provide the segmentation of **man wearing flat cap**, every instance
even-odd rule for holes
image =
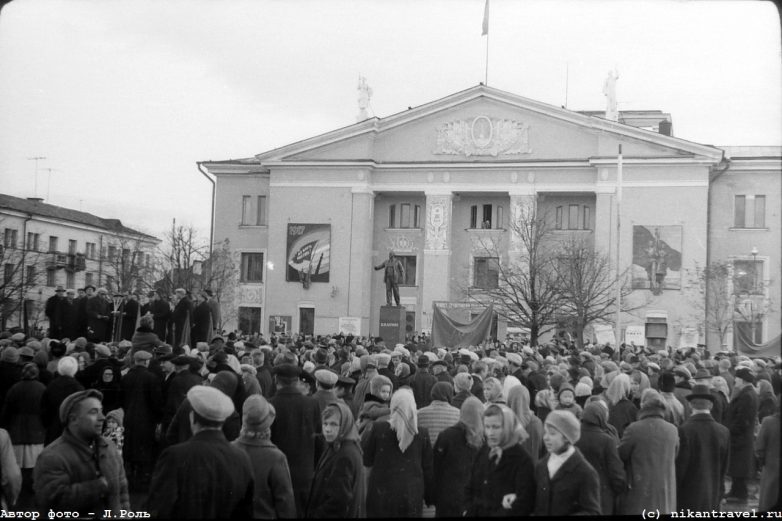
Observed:
[[[189,440],[165,449],[156,464],[150,488],[147,509],[153,518],[215,519],[253,517],[253,472],[247,455],[239,448],[229,443],[222,432],[223,423],[235,412],[233,402],[226,394],[213,387],[198,385],[188,390],[187,399],[192,406],[190,421],[193,435]]]
[[[185,355],[180,355],[171,359],[170,362],[174,368],[174,374],[171,379],[164,397],[165,403],[163,407],[162,424],[162,432],[167,432],[168,428],[178,409],[186,397],[188,391],[193,387],[202,383],[202,378],[191,370],[191,365],[195,359]]]
[[[715,398],[706,384],[698,383],[693,387],[692,392],[686,398],[691,404],[692,415],[679,427],[680,447],[676,460],[677,490],[677,510],[705,511],[720,510],[724,480],[727,469],[730,441],[730,434],[728,429],[716,421],[711,414]]]
[[[438,381],[429,371],[430,360],[425,354],[418,357],[417,363],[418,369],[414,375],[410,378],[410,383],[416,403],[416,407],[420,409],[431,404],[431,390]]]
[[[274,367],[273,371],[276,382],[276,393],[270,400],[278,414],[271,428],[271,441],[286,455],[290,469],[298,516],[303,517],[315,469],[315,465],[319,457],[320,439],[314,435],[321,433],[320,407],[314,398],[302,395],[298,387],[301,370],[298,366],[291,364],[282,364]]]
[[[130,509],[128,487],[121,457],[115,445],[101,436],[105,417],[103,413],[101,393],[93,389],[89,389],[71,394],[60,405],[59,416],[62,423],[66,425],[62,435],[46,447],[38,458],[34,470],[34,488],[37,506],[42,511],[72,511],[100,513],[110,509],[117,517],[120,509]]]
[[[123,452],[130,485],[133,490],[144,490],[148,487],[150,474],[158,453],[155,430],[162,417],[163,396],[162,395],[162,379],[148,369],[152,355],[148,351],[140,350],[133,354],[133,366],[121,380],[123,399],[123,408],[125,412],[125,444]]]
[[[326,406],[332,403],[337,403],[337,398],[335,388],[338,381],[339,377],[336,373],[328,369],[318,369],[314,371],[314,375],[316,382],[316,391],[312,396],[318,403],[321,411],[325,410]]]
[[[734,395],[728,406],[726,425],[730,432],[730,456],[728,474],[731,478],[731,489],[725,498],[730,503],[744,503],[748,500],[747,479],[754,475],[755,470],[753,449],[754,441],[754,429],[757,422],[757,414],[759,402],[758,395],[754,387],[755,376],[747,367],[740,367],[735,371],[734,386]]]

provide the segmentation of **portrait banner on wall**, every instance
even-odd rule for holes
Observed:
[[[311,282],[329,282],[330,264],[330,224],[312,224],[288,223],[287,233],[286,282],[300,282],[307,288]]]
[[[292,323],[292,317],[288,315],[269,315],[269,334],[286,334],[290,332]]]
[[[633,225],[633,248],[632,289],[650,289],[653,294],[660,295],[664,289],[681,289],[682,263],[682,226],[678,225],[652,226]]]
[[[338,328],[340,333],[347,335],[360,336],[361,332],[361,317],[339,317],[338,322]]]

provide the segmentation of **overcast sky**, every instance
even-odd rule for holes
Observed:
[[[35,192],[35,162],[27,158],[45,156],[39,163],[38,194],[56,204],[120,219],[127,225],[160,236],[173,220],[196,225],[208,238],[211,189],[196,167],[196,161],[242,158],[354,123],[357,112],[357,79],[363,74],[374,92],[370,106],[380,118],[476,85],[484,79],[486,38],[480,35],[485,0],[154,0],[15,0],[0,10],[0,192],[27,197]],[[568,71],[567,107],[576,110],[604,110],[603,82],[609,69],[617,68],[619,109],[657,109],[672,113],[674,135],[697,142],[718,145],[782,145],[782,84],[779,18],[773,4],[764,2],[491,0],[488,85],[558,106],[565,104]]]

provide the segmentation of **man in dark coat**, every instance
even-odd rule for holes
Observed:
[[[431,404],[431,390],[438,380],[428,371],[429,359],[427,356],[421,355],[417,362],[418,370],[410,379],[410,383],[416,403],[416,407],[420,409]]]
[[[136,324],[139,314],[139,303],[137,299],[137,295],[129,293],[119,311],[121,312],[121,339],[126,340],[131,340],[136,329]]]
[[[90,285],[82,289],[78,289],[78,295],[74,302],[76,310],[76,336],[84,336],[86,339],[87,333],[87,322],[88,318],[87,316],[86,307],[88,296],[92,296],[95,290],[94,286]]]
[[[223,422],[235,412],[232,401],[223,393],[211,387],[199,385],[188,390],[187,399],[192,406],[190,419],[194,435],[189,440],[165,449],[156,465],[151,485],[147,508],[153,518],[213,519],[242,518],[251,518],[253,514],[253,495],[254,485],[252,469],[247,455],[240,449],[230,444],[222,433]]]
[[[736,394],[729,404],[727,412],[727,426],[730,432],[730,454],[728,474],[731,478],[731,489],[725,498],[729,502],[746,502],[748,498],[747,479],[754,474],[754,458],[753,454],[754,436],[754,429],[757,422],[757,417],[759,398],[754,388],[755,378],[749,369],[743,367],[736,370],[734,387]]]
[[[87,338],[94,342],[101,342],[107,340],[110,333],[109,324],[110,326],[111,313],[109,303],[107,299],[107,290],[101,287],[94,296],[88,297],[85,308],[87,316],[87,324],[89,333]]]
[[[162,428],[163,432],[167,432],[168,427],[182,402],[191,388],[202,383],[202,378],[198,375],[190,371],[190,365],[193,359],[185,355],[180,355],[169,361],[173,364],[175,372],[168,385],[165,397],[165,404],[163,408]]]
[[[470,392],[479,399],[483,403],[487,402],[484,394],[483,381],[486,377],[488,373],[488,367],[485,362],[479,360],[472,363],[472,374],[473,384]]]
[[[191,329],[191,344],[195,346],[197,342],[207,342],[209,339],[210,331],[212,327],[211,316],[211,310],[208,302],[203,294],[197,297],[197,303],[193,311]]]
[[[63,401],[70,395],[85,389],[74,377],[78,369],[78,363],[73,357],[63,356],[57,364],[57,375],[48,385],[41,398],[41,419],[46,430],[45,443],[47,445],[55,440],[62,434],[64,426],[60,419],[59,408]]]
[[[62,339],[62,324],[60,321],[60,315],[59,310],[61,302],[65,300],[65,289],[61,286],[57,286],[53,296],[48,298],[45,305],[45,314],[49,321],[49,335],[51,338]]]
[[[715,399],[707,385],[696,384],[686,399],[690,401],[692,414],[679,428],[680,448],[676,461],[677,473],[677,509],[681,510],[706,511],[719,510],[724,479],[727,468],[730,443],[730,434],[727,428],[716,421],[710,414]]]
[[[192,315],[193,307],[191,300],[184,289],[180,288],[176,290],[176,298],[178,299],[175,306],[171,317],[174,328],[174,343],[173,347],[181,347],[184,330]]]
[[[76,302],[74,298],[75,294],[74,290],[70,289],[66,291],[66,298],[62,301],[58,310],[58,321],[61,325],[61,330],[62,338],[74,339],[78,337],[79,335],[77,308]]]
[[[126,464],[126,470],[131,489],[147,490],[150,475],[157,453],[157,444],[155,438],[155,429],[161,418],[163,404],[160,378],[148,369],[152,356],[148,351],[138,350],[133,355],[134,365],[122,379],[123,407],[125,414],[125,444],[123,454]]]
[[[148,311],[153,316],[154,322],[153,332],[158,336],[158,338],[164,341],[167,337],[167,327],[171,317],[172,312],[169,303],[156,292],[151,292],[147,295],[150,299],[148,306]]]
[[[320,410],[317,401],[310,397],[302,395],[298,387],[300,368],[291,364],[282,364],[274,368],[277,390],[270,402],[279,413],[271,427],[271,441],[286,455],[290,469],[298,516],[303,516],[320,449],[319,438],[314,435],[321,433]]]

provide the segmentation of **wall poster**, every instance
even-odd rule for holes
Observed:
[[[286,282],[300,282],[307,288],[311,282],[329,282],[330,266],[330,224],[310,224],[288,223],[287,234]]]
[[[632,289],[650,289],[654,295],[660,295],[664,289],[681,289],[682,263],[682,226],[678,225],[654,226],[647,226],[633,225],[633,246]]]

